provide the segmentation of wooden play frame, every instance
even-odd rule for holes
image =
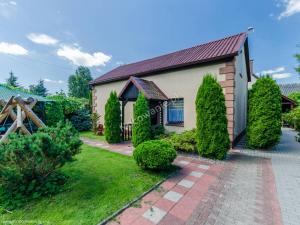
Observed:
[[[45,127],[45,125],[39,118],[32,110],[32,108],[36,105],[37,101],[38,100],[31,98],[26,99],[28,100],[23,100],[21,97],[17,96],[18,97],[13,96],[8,100],[10,101],[5,102],[4,100],[0,100],[0,105],[4,106],[3,107],[2,111],[0,113],[0,124],[9,116],[13,121],[12,125],[11,125],[2,137],[1,136],[0,142],[4,142],[7,139],[8,135],[19,130],[24,134],[27,135],[31,135],[32,133],[27,129],[23,123],[23,121],[27,118],[31,119],[31,120],[38,128]],[[15,113],[15,109],[16,107],[16,111]]]

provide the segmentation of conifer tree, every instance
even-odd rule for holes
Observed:
[[[215,159],[224,159],[230,147],[230,143],[229,136],[227,128],[227,120],[226,113],[225,98],[222,89],[220,85],[217,81],[211,74],[207,74],[203,79],[203,84],[199,87],[196,99],[196,111],[197,117],[196,121],[197,125],[196,132],[197,147],[200,155],[204,157]]]

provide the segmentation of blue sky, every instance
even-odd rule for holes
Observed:
[[[84,65],[90,67],[93,77],[95,78],[123,63],[128,63],[141,60],[189,47],[212,40],[245,31],[251,26],[256,30],[250,34],[250,55],[255,61],[253,70],[257,73],[271,72],[279,83],[300,82],[299,77],[294,70],[297,64],[293,55],[300,52],[300,0],[255,0],[249,1],[231,0],[227,1],[221,0],[126,0],[88,0],[82,1],[60,0],[0,0],[0,82],[4,82],[11,70],[19,77],[19,82],[24,86],[35,83],[40,79],[45,80],[46,87],[52,92],[62,90],[67,90],[67,80],[69,75],[73,73],[78,65]]]

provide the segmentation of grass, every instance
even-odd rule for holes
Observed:
[[[84,137],[95,140],[104,141],[105,141],[105,137],[104,135],[100,136],[93,133],[95,132],[89,131],[82,131],[81,133],[80,131],[80,136],[83,137]]]
[[[76,157],[76,161],[66,165],[61,170],[70,177],[66,186],[66,191],[51,197],[42,199],[38,201],[28,204],[24,208],[16,210],[11,213],[0,215],[0,224],[15,224],[20,221],[25,224],[62,225],[90,225],[98,223],[147,190],[167,176],[168,172],[162,173],[154,173],[141,170],[135,163],[132,157],[122,155],[106,151],[99,148],[91,147],[83,144],[82,152]]]

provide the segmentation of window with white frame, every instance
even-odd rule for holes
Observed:
[[[167,112],[167,122],[170,124],[180,124],[184,123],[184,99],[182,98],[179,98],[175,99],[170,99],[168,103]]]

